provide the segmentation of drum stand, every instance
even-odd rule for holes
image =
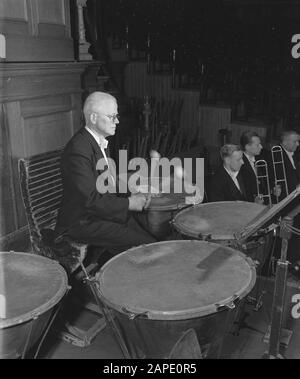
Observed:
[[[254,311],[258,312],[261,308],[263,304],[263,297],[265,296],[266,292],[263,288],[265,287],[260,284],[260,278],[259,280],[259,284],[256,289],[256,294],[253,296],[247,296],[246,300],[246,304],[253,305],[254,309]],[[253,248],[257,247],[257,250],[263,243],[259,240],[257,241],[250,241],[241,245],[239,243],[236,247],[237,249],[241,249],[246,252],[249,248],[253,249]],[[271,224],[269,227],[259,232],[259,237],[261,237],[267,235],[272,231],[276,232],[277,227],[279,226],[276,224]],[[255,265],[258,272],[258,267],[260,264],[259,260],[254,260]],[[263,263],[260,268],[262,271],[263,267]],[[261,279],[260,272],[259,271],[258,274]]]
[[[95,299],[97,305],[100,311],[103,315],[107,326],[111,329],[116,340],[122,352],[125,359],[131,359],[131,357],[123,337],[122,336],[120,331],[115,322],[114,318],[112,314],[101,301],[99,295],[98,297],[98,292],[100,292],[99,284],[94,276],[91,278],[81,261],[81,267],[85,275],[84,281],[89,285]]]
[[[48,322],[48,324],[40,338],[40,341],[34,354],[33,359],[37,359],[39,353],[43,343],[57,315],[61,309],[62,307],[63,301],[61,301],[56,307],[52,313]],[[33,321],[31,324],[26,340],[21,357],[21,360],[26,359],[26,355],[28,351],[28,347],[30,346],[30,342],[32,335],[33,330],[36,323],[38,319],[38,315],[37,317],[34,317]],[[65,298],[70,290],[70,287],[68,287],[65,296]]]
[[[264,359],[284,359],[283,355],[280,354],[280,343],[284,338],[286,342],[285,345],[287,346],[292,335],[292,331],[282,328],[283,314],[285,301],[286,285],[289,263],[287,260],[288,243],[291,236],[291,228],[293,224],[293,218],[300,212],[300,207],[295,207],[297,208],[281,221],[280,226],[280,237],[282,238],[281,253],[281,257],[277,264],[274,293],[273,298],[271,323],[269,337],[264,338],[269,344],[269,350],[263,356]]]

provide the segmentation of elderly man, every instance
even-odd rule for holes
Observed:
[[[209,195],[209,200],[213,202],[220,201],[234,201],[238,200],[245,201],[246,199],[245,187],[242,179],[240,174],[240,170],[243,164],[243,153],[240,146],[229,144],[222,146],[220,153],[223,163],[211,180]]]
[[[74,135],[64,149],[61,164],[64,190],[62,203],[58,218],[56,229],[56,236],[66,235],[79,242],[105,247],[113,255],[138,245],[151,243],[156,241],[149,234],[140,227],[130,215],[130,211],[141,211],[148,206],[148,200],[146,195],[138,193],[127,197],[121,197],[114,193],[100,193],[97,180],[101,173],[97,169],[97,164],[100,159],[105,159],[110,176],[111,184],[115,185],[115,179],[113,171],[109,164],[107,146],[108,142],[106,138],[115,134],[116,128],[119,123],[117,102],[115,98],[107,93],[94,92],[86,100],[83,109],[86,125]]]
[[[284,163],[288,189],[289,193],[296,189],[297,185],[300,184],[300,165],[299,161],[295,158],[295,153],[299,145],[300,136],[298,132],[293,130],[288,130],[281,133],[281,145],[283,152],[283,159]],[[284,186],[282,186],[282,192],[281,199],[287,196]],[[282,175],[279,171],[278,175],[281,179]]]
[[[244,164],[241,168],[240,172],[243,182],[245,186],[246,196],[247,201],[252,202],[256,201],[256,202],[260,201],[257,198],[258,194],[257,187],[257,175],[255,165],[256,157],[260,155],[262,148],[261,141],[259,136],[256,132],[248,131],[242,134],[240,139],[240,143],[243,150],[243,160]],[[260,187],[264,186],[262,182]],[[261,192],[264,188],[260,188]],[[265,194],[265,192],[262,193]]]
[[[281,145],[283,153],[283,160],[284,164],[287,183],[288,192],[290,193],[295,190],[300,183],[300,164],[295,154],[297,149],[299,145],[300,136],[298,132],[294,130],[288,130],[282,132],[281,137]],[[292,263],[299,261],[300,257],[300,252],[299,248],[300,244],[300,237],[293,233],[291,238],[289,242],[288,255],[288,260]],[[284,199],[287,195],[286,193],[285,186],[281,184],[281,195],[278,200]],[[298,229],[300,229],[300,213],[294,219],[294,226]],[[276,165],[277,173],[277,177],[281,178],[283,177],[281,169],[281,165]]]

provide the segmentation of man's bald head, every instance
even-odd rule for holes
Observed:
[[[115,98],[111,95],[107,93],[101,92],[95,92],[91,94],[90,94],[85,101],[83,109],[83,111],[85,119],[87,125],[89,125],[90,121],[90,115],[94,112],[105,112],[108,105],[112,103],[116,104],[117,102]]]

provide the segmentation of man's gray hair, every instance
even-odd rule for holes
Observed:
[[[83,112],[86,120],[92,112],[96,111],[96,108],[100,106],[101,108],[101,105],[108,101],[112,101],[116,102],[116,98],[108,93],[102,92],[97,92],[99,91],[95,92],[94,92],[88,96],[84,103]]]
[[[242,149],[240,145],[230,144],[225,144],[225,145],[221,147],[220,151],[220,155],[223,161],[226,157],[230,157],[235,151],[242,151]]]
[[[292,135],[299,135],[300,137],[300,132],[290,129],[292,130],[285,130],[281,132],[280,139],[282,143],[287,137],[288,137]]]

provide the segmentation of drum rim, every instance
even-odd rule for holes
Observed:
[[[186,193],[187,194],[179,193],[171,193],[163,192],[162,195],[179,195],[183,196],[181,198],[182,201],[178,202],[175,203],[177,204],[162,205],[164,204],[156,205],[151,205],[151,201],[149,207],[143,211],[173,211],[180,210],[185,208],[185,206],[189,206],[190,205],[185,203],[185,198],[193,195]],[[148,177],[148,180],[151,180],[151,177]]]
[[[147,212],[156,211],[170,211],[185,210],[185,208],[190,206],[190,205],[183,202],[179,203],[175,204],[177,205],[158,205],[152,206],[150,205],[147,209],[143,210]]]
[[[179,217],[186,212],[187,212],[191,209],[183,209],[175,215],[172,221],[171,220],[172,224],[177,231],[189,237],[197,238],[198,240],[205,239],[205,236],[209,236],[210,241],[223,241],[221,240],[227,241],[236,240],[233,234],[224,235],[218,234],[209,233],[205,234],[194,232],[189,229],[178,221]],[[197,204],[192,207],[194,208],[198,208],[211,205],[209,204],[224,204],[228,205],[239,204],[254,204],[254,203],[243,201],[237,200],[239,201],[227,201],[213,202],[201,204]],[[257,204],[255,205],[261,206],[262,210],[268,206]],[[242,229],[246,226],[242,226],[241,229]],[[202,234],[202,239],[201,237]]]
[[[100,289],[99,291],[99,295],[103,302],[115,311],[134,318],[141,316],[147,319],[160,321],[167,320],[171,321],[192,319],[211,315],[225,309],[229,305],[233,302],[234,299],[239,300],[243,299],[254,287],[257,279],[255,264],[252,259],[240,251],[227,246],[225,246],[215,243],[205,241],[193,240],[173,240],[169,241],[157,242],[131,248],[114,257],[103,266],[99,272],[98,277]],[[171,242],[177,243],[179,242],[184,243],[188,243],[192,242],[198,244],[206,244],[220,246],[227,250],[231,250],[244,259],[249,266],[249,281],[238,292],[223,300],[221,300],[217,303],[201,307],[176,311],[161,311],[145,309],[141,307],[128,308],[124,308],[124,306],[114,303],[104,295],[101,289],[103,285],[103,275],[106,267],[119,257],[128,253],[139,249],[143,246],[152,246],[173,243]],[[222,309],[218,307],[222,305]]]
[[[33,310],[16,317],[4,319],[0,319],[0,330],[10,327],[19,325],[24,323],[37,317],[45,313],[55,306],[63,297],[67,291],[68,287],[68,279],[67,274],[64,268],[57,262],[41,255],[23,252],[0,252],[0,256],[3,255],[22,255],[31,256],[39,260],[44,261],[56,268],[61,275],[62,280],[62,284],[57,293],[49,300],[45,303],[39,306]]]
[[[151,205],[151,201],[149,207],[146,209],[145,210],[146,212],[157,211],[173,211],[185,209],[185,208],[190,206],[190,205],[185,203],[185,198],[183,199],[182,197],[182,201],[175,204],[163,205],[164,204],[158,205]]]

